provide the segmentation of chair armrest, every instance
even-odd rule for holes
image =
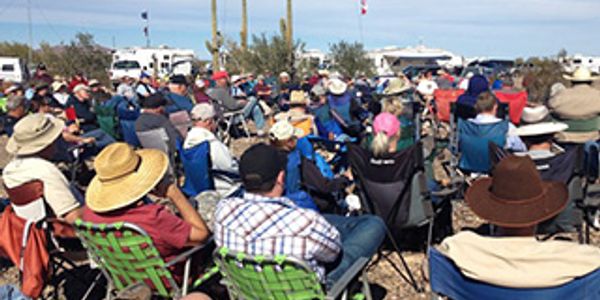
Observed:
[[[217,170],[213,169],[214,170],[210,170],[215,178],[218,178],[231,184],[237,183],[241,183],[241,178],[239,174],[237,174],[230,172],[221,170]]]
[[[209,245],[213,243],[213,239],[211,236],[204,244],[196,246],[178,255],[178,256],[166,263],[165,267],[170,267],[178,263],[182,262],[186,260],[194,254],[199,251],[205,248]]]
[[[363,257],[359,257],[354,263],[344,274],[339,280],[334,283],[332,287],[327,293],[327,297],[334,299],[337,299],[346,288],[353,278],[355,278],[364,268],[369,261],[369,258]]]

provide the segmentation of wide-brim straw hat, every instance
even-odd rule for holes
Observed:
[[[410,88],[406,83],[404,80],[398,78],[394,78],[389,81],[388,85],[383,92],[384,95],[389,96],[396,95],[404,92],[410,89]]]
[[[345,93],[347,89],[347,84],[343,81],[339,79],[335,78],[331,80],[330,81],[328,87],[329,92],[334,95],[341,95]]]
[[[26,116],[15,124],[14,129],[14,133],[8,141],[6,147],[7,152],[14,155],[29,155],[37,153],[43,150],[57,140],[62,133],[64,126],[64,122],[57,118],[51,118],[42,113],[37,113]]]
[[[307,105],[309,101],[304,92],[302,91],[292,91],[290,97],[289,105]]]
[[[567,124],[558,122],[543,122],[521,126],[516,129],[515,134],[522,137],[535,136],[554,134],[560,132],[567,130],[569,126]]]
[[[588,68],[584,67],[578,67],[572,75],[563,75],[564,78],[572,82],[587,82],[594,81],[600,79],[600,77],[598,76],[592,76],[591,72]]]
[[[126,207],[138,201],[155,188],[165,175],[168,168],[169,162],[167,155],[156,149],[143,149],[135,151],[132,147],[124,143],[114,143],[105,148],[96,158],[94,165],[97,174],[89,184],[86,194],[86,204],[92,211],[100,213],[108,212]]]
[[[479,217],[488,221],[492,224],[509,228],[521,228],[533,226],[551,218],[558,214],[566,207],[568,200],[568,191],[565,184],[561,182],[543,182],[534,162],[528,157],[508,156],[500,161],[492,172],[492,177],[484,178],[475,181],[465,194],[465,201],[473,212]]]

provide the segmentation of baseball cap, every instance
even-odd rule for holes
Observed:
[[[95,79],[91,79],[89,82],[89,86],[92,87],[100,86],[100,84],[99,80]]]
[[[178,84],[187,85],[187,81],[185,77],[185,76],[178,74],[171,76],[169,82],[173,84]]]
[[[87,85],[83,84],[80,84],[76,85],[73,89],[73,93],[76,93],[83,90],[89,90],[89,87]]]
[[[159,93],[156,93],[149,96],[144,99],[143,100],[141,104],[142,108],[154,109],[162,106],[166,106],[167,105],[167,101],[163,95]]]
[[[191,116],[192,120],[198,121],[199,120],[206,120],[214,118],[216,114],[213,105],[212,105],[208,103],[201,103],[196,105],[195,105],[191,111]]]
[[[278,150],[274,147],[263,143],[259,143],[251,147],[245,151],[240,160],[239,169],[243,184],[246,190],[251,191],[265,191],[271,189],[274,181],[280,172],[285,169],[287,162],[287,157],[285,153]]]
[[[287,140],[293,137],[297,137],[302,136],[303,132],[301,129],[296,128],[290,123],[285,119],[276,122],[271,128],[269,132],[269,136],[272,140],[283,141]]]
[[[212,79],[216,81],[216,80],[225,79],[229,78],[227,71],[218,71],[213,74]]]
[[[400,129],[400,123],[397,118],[397,117],[390,113],[384,112],[376,116],[373,123],[373,127],[375,134],[382,132],[388,136],[388,137],[392,137],[396,135]]]

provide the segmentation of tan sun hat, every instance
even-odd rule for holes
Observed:
[[[65,123],[57,118],[50,118],[44,114],[38,113],[26,116],[15,124],[13,133],[6,146],[6,151],[14,155],[29,155],[37,153],[43,150],[54,142],[62,133]]]
[[[308,100],[304,92],[296,90],[297,91],[292,91],[290,97],[290,105],[300,104],[301,105],[306,105],[308,104]]]
[[[568,80],[572,82],[586,82],[598,80],[600,77],[596,76],[592,76],[591,72],[588,68],[584,67],[578,67],[572,75],[564,75],[563,77]]]
[[[290,139],[293,137],[300,137],[304,134],[302,130],[293,126],[286,118],[275,123],[271,128],[269,132],[269,135],[272,140],[283,141]]]
[[[406,91],[410,89],[410,88],[406,83],[405,81],[399,78],[394,78],[389,81],[388,85],[383,92],[384,95],[389,96],[396,95]]]
[[[169,164],[168,157],[163,152],[153,149],[143,149],[136,151],[129,145],[125,143],[113,143],[105,148],[95,159],[94,166],[97,174],[89,184],[86,194],[86,204],[92,211],[101,213],[111,211],[125,207],[138,201],[156,187],[165,175]]]

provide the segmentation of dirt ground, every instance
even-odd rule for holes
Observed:
[[[377,299],[429,299],[427,279],[426,264],[424,252],[405,252],[404,256],[410,268],[421,286],[425,288],[425,292],[419,293],[415,292],[406,282],[402,280],[387,261],[383,260],[371,268],[368,274],[369,280],[373,285],[373,291]],[[470,227],[476,227],[482,224],[482,221],[476,217],[462,201],[455,201],[453,204],[453,229],[458,232],[461,228]],[[7,284],[18,284],[18,273],[14,266],[0,272],[0,285]],[[231,147],[234,155],[238,156],[250,145],[260,141],[256,138],[241,139],[233,143]],[[0,139],[0,167],[3,167],[9,159],[7,154],[4,149],[6,139],[3,135]],[[592,244],[596,246],[600,246],[600,232],[592,232]],[[399,265],[399,260],[397,254],[392,254],[391,259]],[[0,187],[0,196],[5,196],[4,190]],[[569,237],[576,240],[574,235]]]

